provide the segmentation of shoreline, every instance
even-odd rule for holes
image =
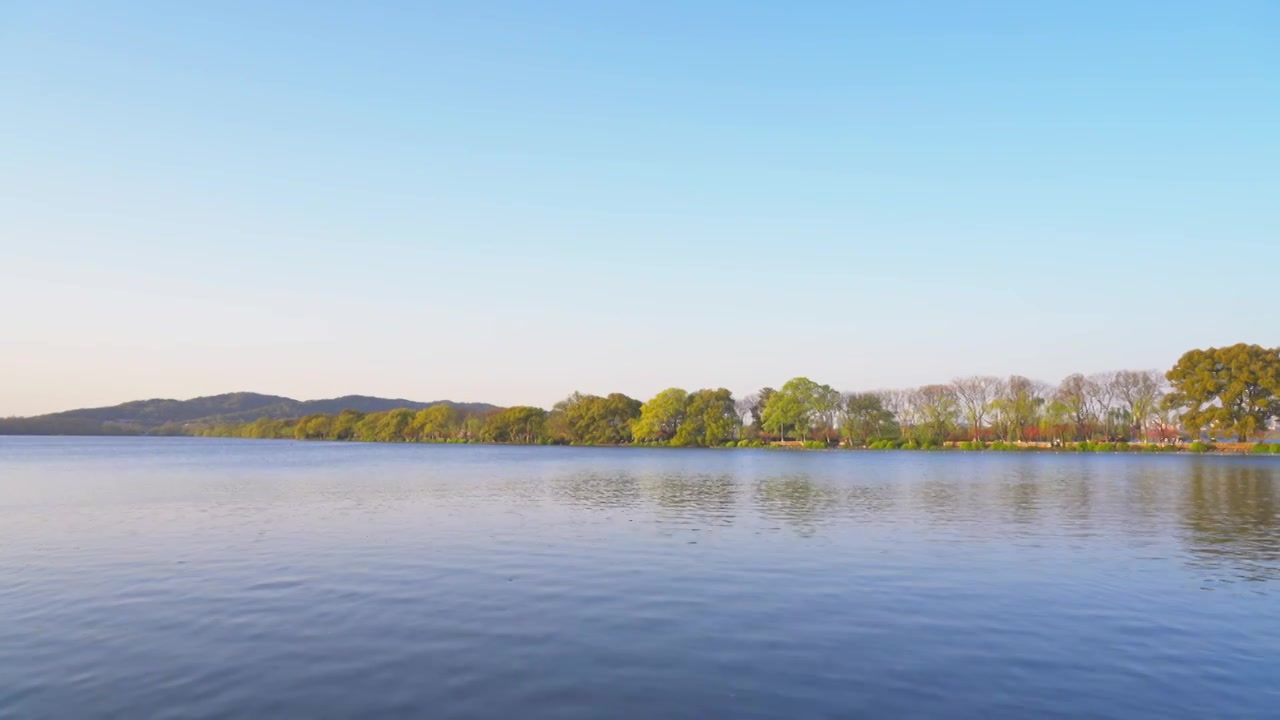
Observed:
[[[1198,442],[1169,444],[1143,443],[1101,443],[1089,441],[1056,445],[1040,442],[1004,443],[998,441],[987,443],[982,448],[970,446],[972,441],[949,441],[940,446],[851,446],[843,443],[827,444],[817,441],[793,441],[765,443],[758,441],[738,441],[715,446],[679,445],[664,443],[601,443],[597,444],[492,442],[476,439],[455,439],[439,441],[392,441],[345,439],[303,439],[287,437],[250,437],[203,435],[140,434],[0,434],[0,437],[121,438],[174,438],[285,441],[297,443],[391,445],[468,445],[502,447],[538,447],[702,450],[750,450],[828,452],[899,452],[922,453],[1019,454],[1174,455],[1280,457],[1280,443],[1202,443]]]

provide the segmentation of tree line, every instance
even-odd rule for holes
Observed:
[[[233,437],[390,442],[467,442],[594,445],[642,444],[697,447],[748,446],[783,443],[823,447],[839,444],[855,447],[898,445],[937,447],[949,442],[1063,445],[1084,442],[1166,443],[1206,435],[1242,441],[1259,437],[1280,414],[1280,349],[1243,344],[1188,352],[1168,371],[1126,370],[1088,375],[1071,374],[1054,386],[1024,377],[971,376],[909,389],[845,393],[801,376],[737,399],[725,388],[689,390],[670,387],[644,402],[617,392],[606,396],[574,393],[548,410],[523,405],[485,413],[463,413],[446,405],[368,413],[315,414],[292,420],[264,419],[242,424],[220,424],[190,428],[192,434]]]

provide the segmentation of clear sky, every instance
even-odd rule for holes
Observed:
[[[0,2],[0,416],[246,389],[308,399],[354,393],[546,406],[574,390],[648,397],[666,386],[724,386],[741,393],[801,374],[846,390],[916,385],[974,373],[1020,373],[1052,382],[1073,371],[1168,367],[1188,348],[1243,341],[1280,344],[1280,2],[1252,2],[554,2]]]

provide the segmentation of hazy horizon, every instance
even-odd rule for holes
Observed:
[[[252,391],[306,400],[351,395],[548,407],[572,391],[648,398],[665,387],[726,387],[740,394],[802,375],[844,390],[908,387],[976,374],[1019,374],[1054,383],[1072,372],[1168,368],[1189,348],[1280,341],[1270,317],[1280,249],[1280,5],[1272,2],[843,5],[655,3],[623,8],[583,2],[344,6],[300,2],[192,4],[18,2],[0,13],[0,218],[0,304],[0,416],[24,416],[138,400]]]

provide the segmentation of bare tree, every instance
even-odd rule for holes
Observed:
[[[1136,371],[1124,370],[1115,374],[1112,384],[1116,401],[1127,411],[1128,419],[1132,425],[1131,429],[1145,443],[1148,438],[1148,429],[1160,410],[1162,398],[1164,394],[1164,382],[1161,374],[1153,370]]]
[[[752,425],[757,422],[756,413],[759,403],[759,394],[752,393],[735,400],[735,410],[739,418],[744,425]]]
[[[1114,413],[1115,389],[1114,383],[1115,373],[1109,372],[1091,374],[1087,379],[1086,390],[1091,413],[1096,420],[1101,421],[1104,432],[1109,440],[1115,433]]]
[[[1074,426],[1076,439],[1084,439],[1087,435],[1088,429],[1093,417],[1093,401],[1096,391],[1091,381],[1081,374],[1077,373],[1068,376],[1061,382],[1054,394],[1054,399],[1063,405],[1070,420]]]
[[[882,398],[884,406],[893,413],[898,422],[901,436],[905,437],[909,428],[915,424],[912,409],[911,398],[912,390],[882,390],[875,393]]]
[[[953,380],[953,386],[974,440],[980,440],[984,421],[999,393],[1001,382],[998,378],[990,376],[972,376]]]

